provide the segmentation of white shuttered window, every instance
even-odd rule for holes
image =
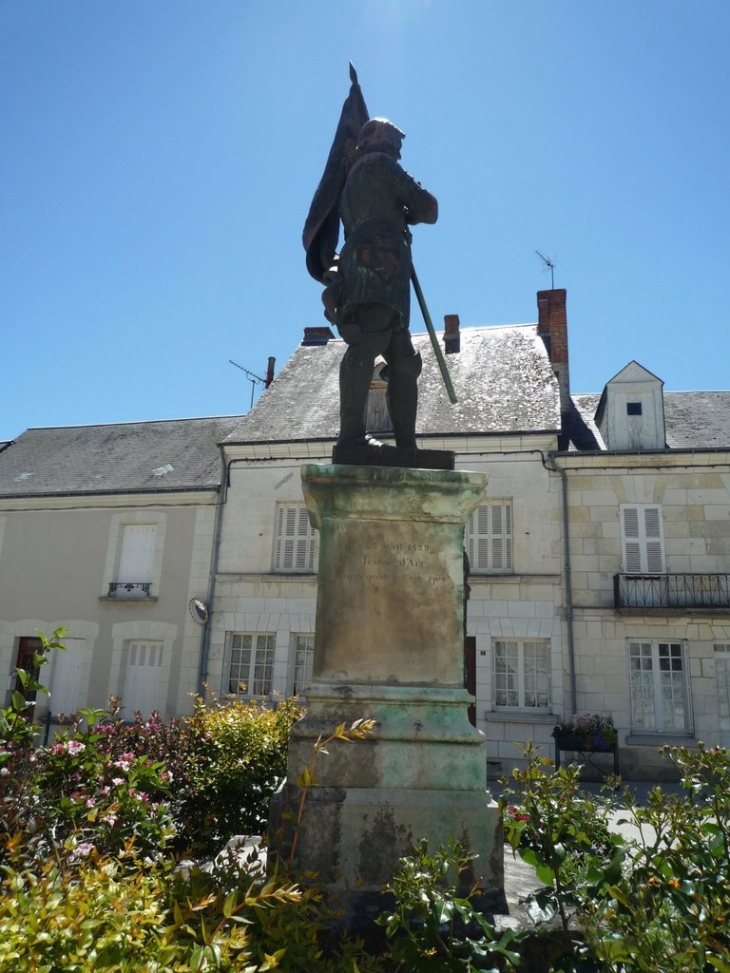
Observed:
[[[121,549],[117,581],[121,583],[130,583],[151,582],[155,549],[156,524],[142,524],[140,525],[127,525],[123,527]]]
[[[467,523],[466,532],[466,547],[471,571],[475,573],[511,573],[513,569],[513,534],[511,501],[503,500],[481,505],[472,512]]]
[[[313,573],[315,569],[315,545],[316,533],[310,524],[306,507],[302,504],[279,504],[276,509],[274,548],[274,570],[296,572]]]
[[[624,573],[649,574],[658,574],[665,572],[665,561],[662,513],[661,506],[645,504],[633,505],[621,504],[621,519],[624,569]]]

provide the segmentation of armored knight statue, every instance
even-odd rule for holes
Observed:
[[[326,286],[322,297],[326,316],[336,326],[347,347],[340,366],[340,419],[339,446],[381,446],[366,431],[367,402],[376,357],[381,355],[387,363],[387,403],[397,447],[416,449],[415,430],[421,357],[413,347],[409,331],[411,266],[410,225],[437,221],[437,201],[399,165],[403,133],[387,119],[369,119],[354,71],[351,67],[352,87],[344,107],[325,173],[316,192],[303,234],[309,272]],[[340,218],[344,229],[344,245],[336,255]]]

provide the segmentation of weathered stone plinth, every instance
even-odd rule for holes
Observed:
[[[498,811],[486,788],[485,737],[468,722],[467,708],[472,699],[464,686],[463,625],[464,574],[462,529],[469,513],[484,495],[485,476],[461,472],[312,465],[302,468],[303,489],[313,524],[321,531],[313,686],[307,691],[308,713],[293,729],[289,750],[287,780],[271,812],[276,851],[285,856],[294,837],[283,808],[298,814],[302,793],[297,782],[312,760],[314,742],[341,724],[364,718],[377,721],[369,738],[353,743],[335,741],[319,756],[296,836],[296,860],[300,868],[317,872],[321,881],[338,887],[377,887],[390,880],[399,858],[412,852],[413,845],[425,837],[433,850],[456,837],[476,856],[472,877],[488,890],[500,889],[503,882],[503,846]]]

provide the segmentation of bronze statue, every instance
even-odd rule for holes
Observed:
[[[304,233],[308,270],[326,286],[323,296],[326,317],[335,325],[348,347],[340,366],[340,429],[338,446],[380,445],[366,433],[367,400],[376,357],[381,354],[387,363],[387,402],[397,446],[414,450],[417,403],[417,380],[421,370],[421,356],[415,352],[409,332],[410,286],[412,272],[409,225],[437,221],[437,201],[398,164],[404,134],[387,119],[369,119],[354,71],[351,66],[352,89],[345,104],[325,172],[313,200]],[[336,254],[340,218],[344,228],[344,243],[340,253]]]

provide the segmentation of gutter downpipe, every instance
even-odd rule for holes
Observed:
[[[210,651],[210,642],[212,618],[222,533],[223,511],[227,498],[229,476],[223,447],[219,446],[221,454],[221,484],[219,498],[216,511],[214,534],[214,542],[211,560],[210,576],[206,603],[208,610],[208,617],[203,628],[201,642],[200,659],[198,672],[197,695],[203,696],[208,676],[208,663]]]
[[[566,470],[557,466],[555,462],[555,454],[549,453],[550,468],[561,476],[562,496],[562,508],[564,551],[565,599],[565,615],[567,626],[567,638],[571,712],[574,716],[577,712],[577,694],[573,619],[572,578],[570,554],[570,547],[568,491],[568,478]]]

